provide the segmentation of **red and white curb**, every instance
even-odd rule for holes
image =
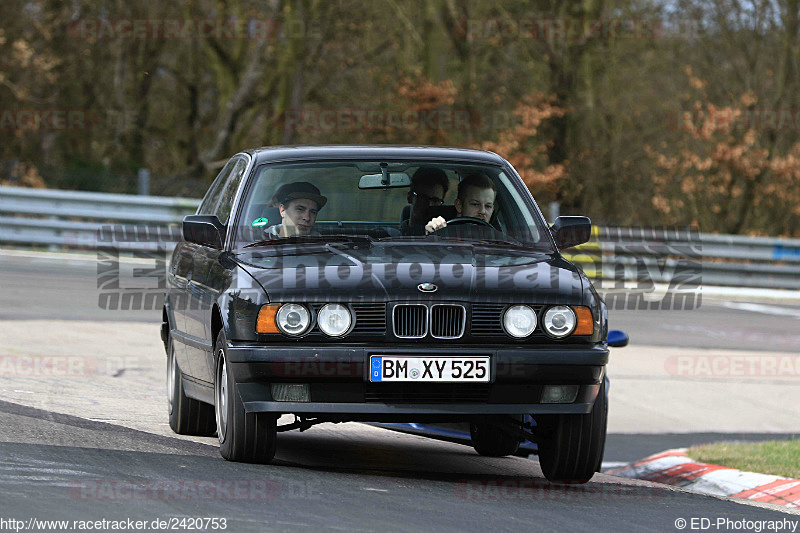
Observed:
[[[743,499],[793,508],[800,508],[800,479],[791,479],[778,476],[755,473],[714,465],[695,462],[687,456],[685,447],[666,451],[646,458],[620,468],[612,469],[604,473],[622,477],[640,479],[672,485],[702,493]]]

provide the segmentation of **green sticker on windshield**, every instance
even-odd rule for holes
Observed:
[[[267,218],[258,218],[252,222],[252,226],[257,227],[259,227],[267,225],[269,221]]]

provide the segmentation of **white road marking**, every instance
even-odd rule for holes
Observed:
[[[0,248],[0,256],[4,256],[19,257],[37,260],[47,259],[83,261],[97,262],[97,252],[86,252],[80,253],[25,250],[6,249]]]
[[[0,256],[18,257],[19,258],[30,259],[32,263],[43,264],[51,264],[55,260],[71,265],[76,265],[76,263],[96,263],[98,260],[98,251],[84,252],[69,252],[65,251],[59,252],[6,249],[0,247]],[[133,257],[131,251],[125,250],[120,250],[117,259],[120,263],[145,264],[152,263],[152,260]]]
[[[726,302],[722,305],[727,308],[777,316],[789,316],[800,320],[800,310],[753,303]]]

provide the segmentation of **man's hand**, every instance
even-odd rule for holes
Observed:
[[[425,229],[426,235],[443,228],[447,226],[445,219],[440,216],[434,218],[426,224]]]

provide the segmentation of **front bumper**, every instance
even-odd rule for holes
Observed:
[[[439,417],[443,420],[462,415],[527,414],[580,414],[590,412],[603,379],[609,350],[601,345],[515,346],[492,347],[460,345],[443,347],[422,344],[394,345],[335,345],[313,346],[295,344],[265,345],[233,342],[228,345],[228,364],[247,412],[289,413],[333,418],[337,415],[349,415],[348,419],[374,420],[411,418],[415,415]],[[368,363],[370,355],[423,355],[428,356],[455,356],[488,355],[491,359],[491,381],[487,383],[370,383],[368,375]],[[270,383],[309,383],[311,402],[275,402],[270,391]],[[567,404],[545,404],[540,402],[543,385],[580,385],[575,402]]]

